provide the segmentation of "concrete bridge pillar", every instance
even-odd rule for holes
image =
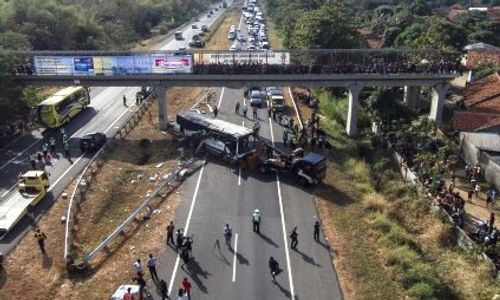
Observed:
[[[166,130],[168,126],[167,102],[167,98],[166,89],[168,89],[164,86],[156,86],[156,91],[158,99],[159,115],[159,129],[162,130]]]
[[[415,109],[419,107],[420,93],[421,88],[418,86],[405,86],[404,89],[404,101],[411,109]]]
[[[442,122],[442,115],[445,97],[447,89],[447,85],[437,85],[432,87],[432,97],[431,108],[429,118],[434,121],[439,126]]]
[[[361,86],[352,86],[348,88],[349,90],[349,101],[347,121],[346,125],[346,129],[348,136],[352,137],[356,135],[357,135],[357,119],[358,115],[359,97],[360,91],[361,91],[363,87]]]

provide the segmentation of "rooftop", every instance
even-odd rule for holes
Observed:
[[[459,111],[454,114],[452,122],[453,122],[453,127],[456,131],[471,132],[476,130],[491,121],[499,118],[500,115],[496,114],[492,114],[476,112],[463,111]]]
[[[496,73],[489,76],[483,78],[467,86],[464,93],[464,100],[467,108],[472,109],[486,102],[495,102],[495,106],[500,106],[500,75]]]
[[[495,133],[469,133],[463,132],[465,133],[460,133],[460,140],[464,140],[472,144],[477,148],[481,150],[495,152],[500,152],[500,135]]]

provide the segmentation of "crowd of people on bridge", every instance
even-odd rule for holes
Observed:
[[[345,63],[341,62],[320,64],[315,63],[307,64],[296,63],[288,64],[274,64],[256,63],[252,62],[248,63],[222,63],[196,64],[194,67],[194,74],[211,75],[221,75],[244,74],[252,75],[267,74],[333,74],[398,74],[402,73],[417,74],[452,74],[461,73],[463,70],[459,61],[448,61],[442,60],[434,62],[424,61],[418,62],[408,62],[404,61],[386,62],[371,61],[363,63]]]

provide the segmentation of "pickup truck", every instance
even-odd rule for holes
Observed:
[[[0,239],[2,239],[16,224],[20,219],[38,203],[43,199],[46,193],[46,189],[50,186],[47,174],[43,171],[35,170],[33,171],[29,171],[20,176],[16,191],[8,196],[7,198],[0,202]]]

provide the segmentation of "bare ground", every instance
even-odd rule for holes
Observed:
[[[208,50],[222,50],[227,51],[233,43],[227,37],[231,27],[231,25],[235,25],[237,27],[240,19],[241,13],[236,10],[232,10],[225,15],[224,19],[217,29],[218,33],[213,35],[210,40],[207,41],[205,48]]]

